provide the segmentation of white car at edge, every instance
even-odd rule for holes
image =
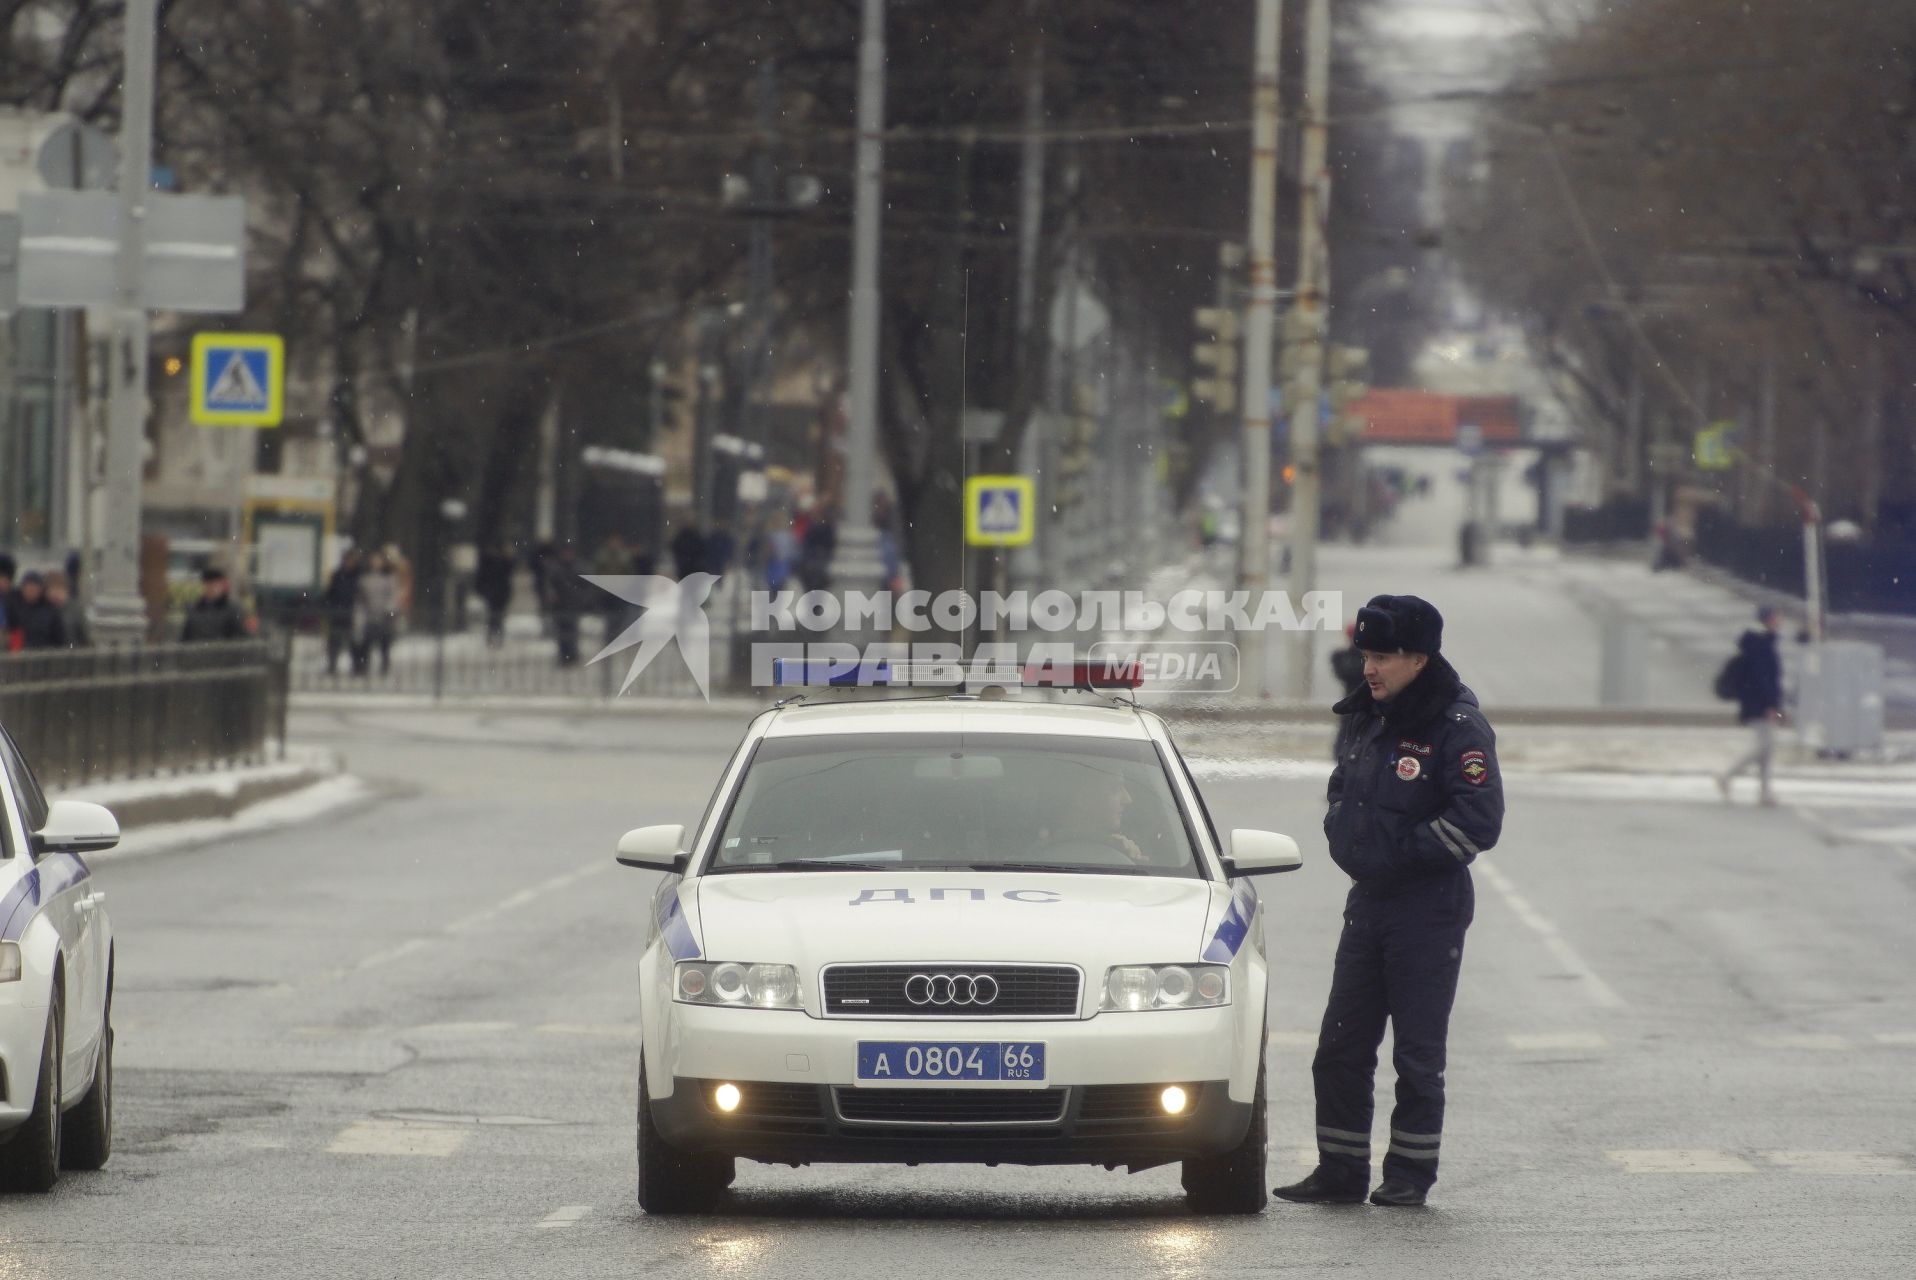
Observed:
[[[620,840],[619,862],[662,871],[640,968],[643,1040],[638,1109],[638,1201],[648,1213],[705,1212],[731,1183],[737,1158],[784,1164],[823,1162],[1085,1164],[1142,1169],[1180,1161],[1187,1199],[1198,1212],[1255,1213],[1266,1204],[1264,1061],[1267,976],[1259,898],[1248,877],[1299,866],[1296,842],[1270,832],[1237,830],[1221,841],[1161,719],[1115,698],[1015,695],[994,700],[965,695],[782,705],[754,719],[697,827],[640,827]]]
[[[0,728],[0,1188],[43,1192],[54,1186],[61,1168],[100,1169],[110,1157],[112,1128],[112,1029],[113,940],[104,897],[81,855],[114,847],[120,836],[114,816],[100,805],[70,800],[48,802],[15,742]]]

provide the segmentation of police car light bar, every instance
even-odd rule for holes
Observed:
[[[826,658],[780,658],[772,660],[772,685],[780,687],[869,687],[930,686],[962,687],[965,679],[951,665],[882,658],[849,662]]]
[[[1028,687],[1074,688],[1083,689],[1139,689],[1143,683],[1142,667],[1136,657],[1111,657],[1078,659],[1068,663],[1038,662],[1027,664],[1023,672],[1023,684]]]
[[[973,686],[991,686],[1066,689],[1137,689],[1143,685],[1143,671],[1136,657],[1115,657],[1031,662],[1018,669],[967,669],[958,663],[875,658],[851,661],[828,658],[775,658],[772,662],[772,684],[777,687],[937,687],[961,689]]]

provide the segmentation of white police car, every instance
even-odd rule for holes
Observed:
[[[1258,895],[1247,877],[1299,866],[1296,842],[1268,831],[1237,830],[1221,840],[1161,719],[1111,697],[1048,693],[785,704],[754,719],[697,827],[641,827],[619,841],[620,863],[663,870],[640,969],[643,1033],[638,1110],[638,1201],[649,1213],[702,1212],[731,1184],[736,1158],[795,1164],[814,1162],[1093,1164],[1137,1170],[1179,1161],[1189,1202],[1201,1212],[1256,1213],[1266,1204],[1264,1047],[1267,976]]]
[[[112,1123],[112,1029],[113,943],[104,898],[81,855],[115,846],[120,835],[113,815],[101,806],[77,801],[48,802],[14,741],[0,728],[0,1188],[40,1191],[53,1187],[61,1168],[99,1169],[110,1155]]]

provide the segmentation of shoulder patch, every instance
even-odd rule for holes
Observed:
[[[1474,785],[1482,785],[1489,773],[1485,752],[1476,750],[1462,752],[1460,759],[1460,767],[1465,780]]]

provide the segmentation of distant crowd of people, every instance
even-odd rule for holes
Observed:
[[[17,562],[10,556],[0,555],[0,649],[11,652],[78,648],[91,643],[84,612],[73,599],[74,576],[78,569],[77,560],[65,571],[19,573]]]
[[[351,675],[362,678],[371,675],[373,659],[377,655],[380,676],[390,673],[392,647],[411,596],[411,567],[395,549],[389,548],[364,555],[356,549],[349,549],[331,574],[320,599],[325,628],[327,674],[337,676],[341,657],[347,657]]]

